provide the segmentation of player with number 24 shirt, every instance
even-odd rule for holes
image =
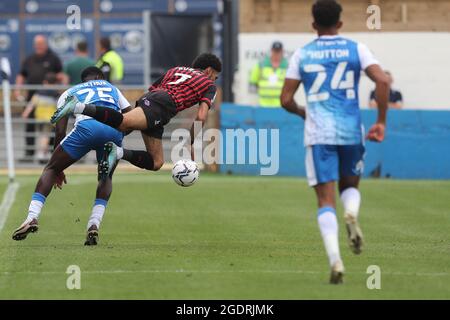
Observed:
[[[339,31],[342,25],[340,18],[342,7],[336,0],[317,0],[312,8],[314,21],[313,26],[318,35],[316,39],[295,51],[290,61],[281,95],[281,104],[286,110],[305,119],[305,139],[306,155],[305,164],[309,185],[315,189],[319,206],[317,214],[319,227],[325,246],[331,269],[330,283],[341,284],[343,280],[344,267],[340,254],[338,239],[338,227],[336,215],[335,187],[337,183],[344,210],[344,216],[350,248],[356,255],[361,253],[363,241],[362,232],[358,222],[358,216],[361,198],[358,188],[365,154],[364,139],[358,97],[358,88],[361,70],[365,72],[370,79],[375,82],[378,106],[378,120],[370,129],[367,138],[372,141],[381,142],[384,138],[389,81],[379,64],[365,45],[340,36]],[[301,82],[304,86],[307,104],[307,109],[299,108],[293,98]]]

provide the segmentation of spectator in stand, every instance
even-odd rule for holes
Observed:
[[[22,115],[22,118],[27,119],[30,113],[34,111],[37,128],[39,135],[36,159],[41,163],[46,163],[49,158],[49,147],[51,135],[53,131],[53,127],[50,123],[50,118],[56,110],[57,100],[59,96],[59,92],[55,90],[49,90],[44,87],[57,84],[57,79],[55,73],[47,73],[43,82],[44,88],[35,92],[26,107]]]
[[[116,84],[120,83],[123,78],[123,71],[124,67],[123,65],[123,61],[119,54],[111,48],[111,44],[110,39],[105,37],[100,39],[100,57],[96,64],[97,67],[100,68],[109,82]]]
[[[385,70],[385,73],[388,75],[391,87],[389,96],[389,100],[388,107],[392,109],[402,109],[403,107],[403,98],[401,92],[392,88],[393,79],[392,75],[389,71]],[[369,107],[372,108],[377,108],[377,104],[375,94],[375,90],[372,90],[370,94],[370,98]]]
[[[70,84],[75,85],[81,83],[81,71],[90,66],[95,66],[95,61],[89,57],[88,50],[88,45],[86,41],[82,41],[77,43],[75,54],[74,58],[65,64],[64,68],[64,72],[68,75]]]
[[[15,84],[19,86],[25,84],[37,85],[42,84],[47,73],[51,72],[54,73],[59,83],[68,84],[68,78],[62,71],[62,63],[58,56],[49,49],[47,39],[44,35],[36,35],[33,41],[34,49],[34,53],[28,56],[22,64],[19,74],[17,75]],[[26,129],[25,142],[26,146],[25,157],[23,160],[28,161],[33,161],[35,138],[34,140],[35,126],[33,122],[35,114],[33,109],[28,115],[28,120],[31,120],[26,125]],[[29,90],[25,98],[19,88],[14,91],[15,98],[19,101],[30,101],[36,90]]]
[[[259,98],[259,105],[263,107],[281,107],[280,101],[280,97],[288,65],[288,61],[284,56],[283,46],[281,42],[277,41],[272,44],[271,53],[255,65],[251,71],[250,80],[250,90],[255,91],[257,90]]]

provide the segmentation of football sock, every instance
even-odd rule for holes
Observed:
[[[74,114],[82,114],[85,109],[86,105],[86,104],[79,102],[77,103],[76,104],[74,110]]]
[[[331,207],[323,207],[318,209],[318,223],[325,247],[329,260],[330,266],[333,266],[337,261],[341,261],[338,238],[338,226],[335,209]]]
[[[98,229],[99,228],[106,208],[107,202],[107,200],[101,199],[95,199],[94,205],[92,209],[92,212],[87,225],[87,229],[89,230],[89,229],[92,225],[96,225]]]
[[[34,219],[39,219],[39,216],[44,205],[46,198],[45,196],[37,192],[36,192],[32,195],[32,199],[29,206],[28,215],[26,221],[27,222],[29,222]]]
[[[123,121],[123,117],[122,113],[108,107],[97,106],[88,104],[77,103],[74,112],[76,114],[82,114],[93,118],[96,120],[114,128],[118,128]]]
[[[122,159],[123,159],[140,168],[148,170],[153,170],[154,168],[154,161],[152,157],[148,152],[144,151],[139,151],[133,150],[123,149],[123,155]]]
[[[117,147],[116,152],[117,160],[119,160],[123,158],[124,153],[124,149],[121,147]]]
[[[359,210],[360,208],[361,198],[359,190],[355,188],[351,187],[344,190],[341,194],[341,200],[343,204],[344,209],[344,213],[347,214],[354,216],[356,219],[358,216]]]

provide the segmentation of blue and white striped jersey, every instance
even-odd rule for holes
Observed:
[[[87,104],[92,104],[99,106],[109,107],[117,111],[127,108],[130,104],[120,91],[106,80],[91,80],[74,86],[64,92],[60,97],[58,101],[58,108],[60,108],[64,102],[67,95],[75,95],[80,102]],[[76,115],[76,122],[86,119],[91,119],[90,117],[83,115]]]
[[[356,42],[339,36],[321,36],[305,46],[297,50],[291,58],[286,78],[291,79],[301,80],[304,86],[307,102],[305,129],[305,145],[325,144],[336,145],[350,145],[362,143],[362,128],[358,98],[358,88],[361,70],[365,70],[368,66],[378,63],[365,45]]]

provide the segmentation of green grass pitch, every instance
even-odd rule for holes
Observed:
[[[23,221],[37,176],[22,176],[17,179],[21,186],[0,237],[0,299],[116,299],[407,299],[450,299],[450,181],[420,181],[364,180],[361,187],[363,198],[360,219],[366,242],[362,255],[354,256],[347,247],[341,206],[338,210],[340,226],[340,245],[346,270],[343,286],[328,285],[329,268],[317,225],[315,196],[304,180],[294,178],[240,177],[203,174],[192,188],[181,188],[172,181],[168,171],[157,174],[143,172],[139,174],[117,174],[114,179],[114,190],[101,227],[100,242],[97,247],[83,247],[85,228],[93,200],[96,181],[95,175],[70,175],[64,189],[51,194],[41,215],[39,232],[20,242],[11,241],[12,231]],[[365,272],[370,264],[381,267],[381,290],[369,290],[365,284],[369,275]],[[81,270],[81,290],[68,290],[66,269],[70,265],[78,265]],[[6,182],[4,176],[0,188],[3,194]]]

